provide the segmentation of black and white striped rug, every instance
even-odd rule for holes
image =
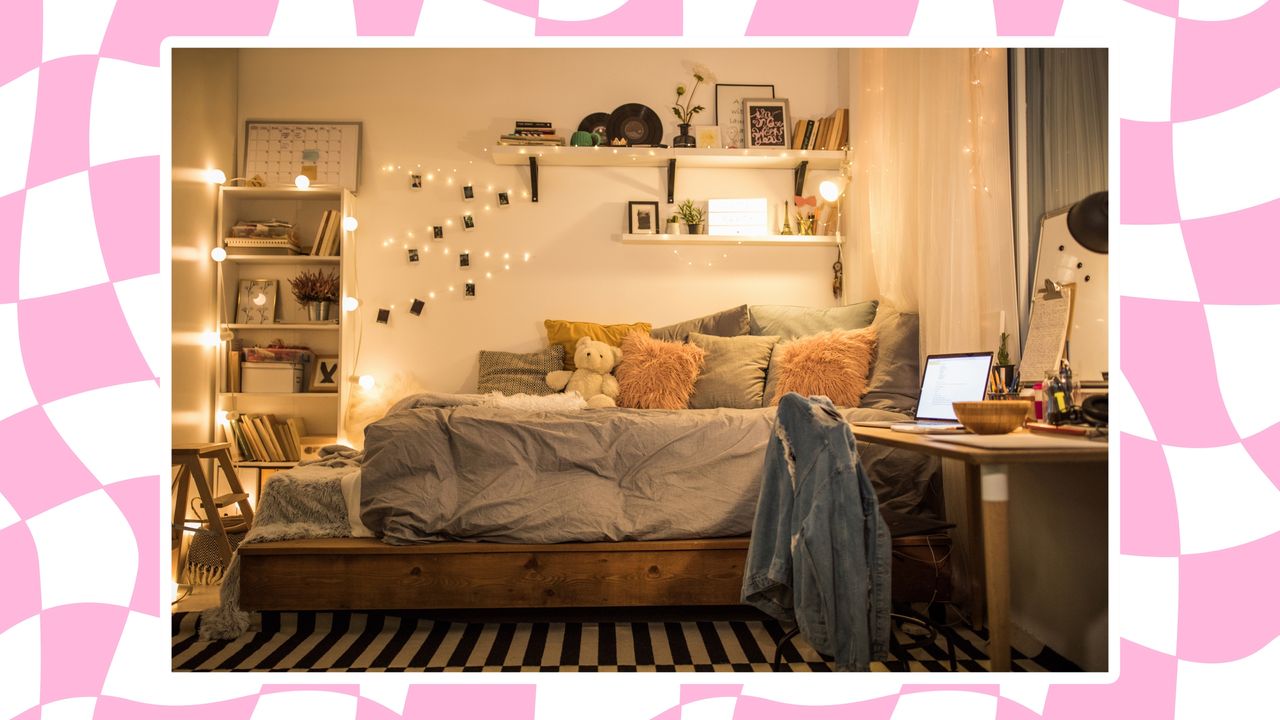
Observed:
[[[761,614],[734,608],[716,612],[685,608],[640,613],[621,611],[539,612],[533,622],[527,612],[519,619],[481,612],[455,613],[263,612],[259,627],[233,641],[202,642],[197,633],[198,613],[174,613],[172,620],[172,666],[175,671],[356,671],[579,672],[676,671],[774,672],[771,660],[784,631],[777,622]],[[946,671],[948,666],[943,634],[954,642],[958,671],[986,671],[985,634],[959,626],[942,628],[937,642],[920,649],[896,649],[890,661],[873,663],[873,671]],[[779,671],[826,672],[833,667],[798,636],[785,648]],[[1033,658],[1013,651],[1014,671],[1073,671],[1079,669],[1046,647]],[[895,634],[900,644],[916,640],[895,623]]]

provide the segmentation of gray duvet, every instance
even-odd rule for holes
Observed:
[[[361,477],[360,520],[388,543],[399,545],[463,539],[522,543],[707,538],[749,534],[752,524],[766,448],[775,417],[774,408],[659,411],[626,409],[538,412],[460,404],[444,407],[430,405],[400,409],[367,427]],[[897,486],[878,485],[914,507],[933,467],[927,457],[865,445],[860,449],[870,473],[893,478]],[[881,411],[856,410],[860,417],[894,417]]]

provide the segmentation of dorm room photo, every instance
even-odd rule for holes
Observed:
[[[1108,50],[1097,48],[172,48],[172,335],[202,339],[172,348],[172,667],[173,671],[772,672],[1106,672],[1115,670],[1109,619],[1108,551],[1114,544],[1108,462]]]

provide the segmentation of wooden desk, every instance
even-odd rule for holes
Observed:
[[[977,521],[981,523],[985,563],[985,585],[989,632],[988,652],[992,671],[1010,671],[1010,569],[1008,539],[1008,484],[1011,465],[1025,464],[1074,463],[1085,464],[1089,472],[1107,472],[1108,447],[1106,442],[1076,443],[1054,447],[1032,448],[980,448],[939,439],[943,437],[896,432],[887,428],[851,426],[852,432],[859,441],[879,444],[959,460],[976,469],[980,478],[981,517]],[[1043,437],[1020,431],[1008,437],[1026,436],[1029,441]],[[975,496],[974,483],[969,483],[970,498]]]

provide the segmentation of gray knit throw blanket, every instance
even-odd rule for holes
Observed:
[[[352,534],[340,484],[341,477],[358,470],[360,457],[353,449],[338,446],[330,446],[323,449],[319,460],[273,475],[263,492],[256,510],[253,524],[241,545],[293,539],[348,537]],[[220,595],[221,606],[202,611],[199,627],[200,638],[207,641],[233,639],[248,631],[254,619],[252,614],[240,609],[238,603],[240,576],[239,551],[234,554],[224,577]]]

